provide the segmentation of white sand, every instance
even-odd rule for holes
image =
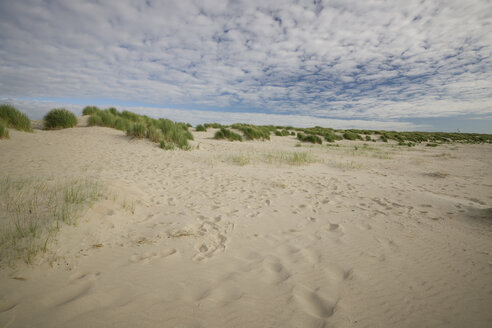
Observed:
[[[355,142],[339,142],[342,147],[314,146],[297,148],[295,137],[272,137],[272,141],[235,143],[212,140],[213,131],[194,133],[198,151],[164,151],[146,140],[131,140],[120,131],[97,127],[79,127],[60,131],[11,132],[11,140],[0,140],[0,175],[44,177],[92,177],[109,187],[108,198],[99,202],[86,212],[77,226],[64,228],[50,253],[37,259],[36,265],[0,269],[0,326],[5,327],[492,327],[492,145],[454,145],[408,148],[369,143],[378,150],[354,150]],[[307,152],[319,162],[301,166],[267,162],[277,151],[290,152]],[[251,163],[241,166],[234,164],[248,157]]]

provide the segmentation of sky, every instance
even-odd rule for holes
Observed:
[[[207,122],[231,123],[235,122],[303,126],[399,130],[450,131],[492,133],[492,0],[418,0],[355,0],[189,1],[120,0],[116,1],[0,0],[0,102],[13,104],[34,119],[40,118],[52,107],[65,107],[79,114],[84,105],[112,106],[154,116],[197,124]]]

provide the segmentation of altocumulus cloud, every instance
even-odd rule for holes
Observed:
[[[404,129],[418,127],[409,123],[412,119],[448,117],[469,115],[475,118],[492,114],[492,2],[484,0],[453,1],[371,1],[251,1],[20,1],[0,1],[0,96],[18,99],[62,98],[67,99],[114,99],[123,104],[128,101],[152,104],[167,108],[196,109],[192,111],[166,110],[176,116],[210,118],[219,113],[243,122],[255,118],[290,119],[292,123],[316,120],[325,124],[350,119],[358,126],[393,122],[393,127]]]

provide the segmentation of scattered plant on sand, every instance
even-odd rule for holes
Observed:
[[[136,123],[128,129],[126,133],[129,137],[130,136],[137,138],[143,138],[146,136],[147,132],[145,125],[141,123]]]
[[[196,126],[195,131],[200,132],[205,132],[207,131],[206,127],[200,124]]]
[[[204,126],[206,129],[211,128],[216,128],[218,129],[224,126],[220,125],[222,124],[216,123],[205,123]]]
[[[31,123],[29,119],[26,115],[15,108],[14,106],[6,104],[0,104],[0,120],[3,121],[6,128],[12,128],[23,131],[32,132]]]
[[[242,136],[226,128],[221,128],[220,130],[215,133],[214,138],[217,139],[226,139],[232,141],[242,141]]]
[[[56,108],[58,109],[53,109],[44,116],[44,123],[45,129],[59,129],[70,128],[74,127],[77,123],[77,119],[75,115],[71,112],[63,108]]]
[[[93,203],[102,197],[103,188],[96,182],[89,180],[76,180],[56,181],[52,179],[41,180],[37,178],[20,178],[2,177],[0,181],[0,223],[0,265],[15,265],[16,260],[22,260],[27,263],[31,263],[38,253],[45,253],[56,234],[64,224],[73,225],[82,212]]]
[[[349,140],[354,140],[359,139],[357,138],[361,136],[357,136],[359,135],[350,131],[345,131],[343,134],[343,138]]]

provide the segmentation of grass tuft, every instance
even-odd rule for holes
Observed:
[[[196,126],[195,131],[200,132],[206,132],[207,130],[205,126],[200,124]]]
[[[74,127],[77,123],[77,119],[75,115],[71,112],[63,108],[59,108],[57,109],[53,109],[45,115],[44,119],[44,123],[45,129],[59,129],[70,128]]]
[[[232,141],[242,141],[242,136],[226,128],[220,128],[220,130],[215,133],[214,138],[217,139],[226,139]]]
[[[89,180],[76,180],[64,181],[42,180],[31,178],[17,178],[5,177],[0,179],[0,265],[7,265],[14,266],[18,259],[30,264],[39,253],[45,253],[57,233],[64,224],[73,225],[82,212],[93,203],[102,197],[102,187],[96,182]]]
[[[31,123],[28,117],[23,113],[22,113],[13,106],[6,104],[0,104],[0,120],[4,122],[6,128],[14,128],[23,131],[32,132]]]

